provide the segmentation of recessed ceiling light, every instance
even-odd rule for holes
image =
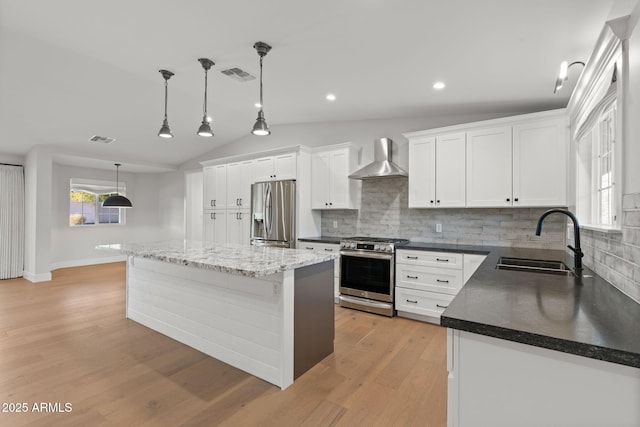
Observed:
[[[441,90],[441,89],[445,88],[445,84],[443,82],[439,81],[433,84],[433,88],[437,90]]]
[[[327,94],[326,97],[327,100],[330,101],[334,101],[336,100],[336,96],[333,94]]]

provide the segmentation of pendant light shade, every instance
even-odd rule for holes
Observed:
[[[159,70],[163,77],[165,81],[165,91],[164,114],[164,118],[162,126],[159,132],[158,131],[158,136],[165,138],[172,138],[173,136],[169,126],[167,115],[168,91],[168,80],[175,74],[167,70]]]
[[[207,79],[208,75],[208,71],[215,63],[209,59],[205,58],[199,58],[198,60],[201,64],[205,72],[205,85],[203,107],[203,117],[202,122],[198,130],[197,135],[204,137],[212,137],[214,134],[209,123],[210,119],[207,113],[207,87],[208,83]]]
[[[104,208],[131,208],[132,204],[130,200],[124,196],[119,195],[119,176],[118,172],[121,165],[122,164],[116,163],[116,176],[117,178],[116,195],[108,197],[103,203],[102,206]]]
[[[255,48],[260,58],[260,108],[256,122],[252,130],[252,134],[259,136],[265,136],[271,133],[264,117],[263,106],[264,106],[263,99],[263,84],[262,80],[263,60],[264,56],[271,50],[271,46],[261,41],[255,43],[253,47]]]

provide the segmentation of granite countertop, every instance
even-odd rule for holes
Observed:
[[[640,305],[611,285],[586,267],[578,277],[495,269],[500,256],[563,261],[568,267],[573,267],[573,259],[566,251],[494,247],[483,247],[421,243],[411,243],[398,249],[462,252],[487,255],[486,259],[441,315],[441,324],[447,327],[606,361],[640,368]]]
[[[335,253],[271,247],[227,244],[217,244],[208,242],[184,240],[185,241],[162,241],[138,243],[105,244],[96,246],[97,249],[114,251],[128,255],[188,266],[250,277],[259,277],[333,260],[340,255]]]

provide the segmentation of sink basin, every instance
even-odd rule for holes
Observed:
[[[522,271],[543,273],[561,275],[573,275],[573,272],[567,265],[560,261],[553,261],[532,259],[505,257],[500,257],[496,266],[496,268],[500,269]]]

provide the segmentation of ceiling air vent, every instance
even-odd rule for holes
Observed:
[[[221,73],[225,75],[234,79],[235,80],[243,82],[255,79],[255,77],[247,72],[239,68],[235,67],[230,69],[221,70]]]
[[[89,140],[89,142],[92,142],[105,144],[109,144],[115,141],[115,138],[106,137],[97,135],[93,135]]]

